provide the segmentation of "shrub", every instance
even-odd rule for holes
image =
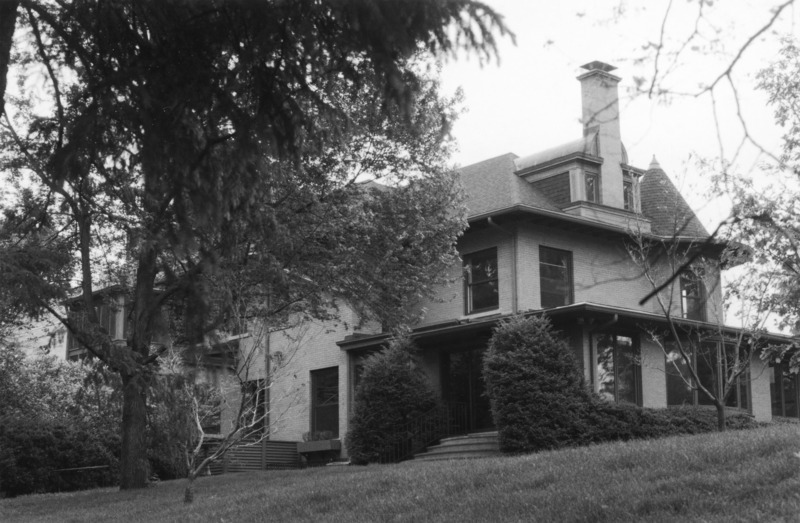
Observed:
[[[386,454],[390,452],[402,437],[399,433],[408,423],[436,406],[436,397],[425,375],[415,363],[414,346],[406,337],[392,340],[386,349],[365,359],[361,381],[356,389],[354,412],[346,438],[346,445],[352,463],[361,464],[383,461]]]
[[[610,441],[661,437],[673,435],[712,432],[716,430],[716,410],[705,407],[673,407],[666,409],[647,409],[631,405],[608,403],[588,390],[568,346],[554,333],[546,317],[516,318],[501,323],[496,329],[484,358],[483,371],[502,450],[506,452],[526,452]],[[727,417],[727,428],[753,428],[757,424],[748,413],[730,411]]]
[[[9,496],[45,492],[77,490],[118,484],[119,463],[116,457],[119,453],[120,442],[118,432],[100,428],[76,426],[67,422],[33,417],[7,416],[0,420],[0,490]],[[56,470],[100,465],[107,465],[108,469],[60,472]]]
[[[496,327],[483,362],[483,373],[495,423],[498,429],[501,449],[506,452],[526,452],[556,448],[582,441],[587,433],[587,425],[594,402],[577,367],[571,350],[553,331],[548,318],[543,317],[516,317],[503,322]]]

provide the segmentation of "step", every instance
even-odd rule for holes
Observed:
[[[474,450],[481,451],[499,451],[499,442],[495,441],[477,442],[465,441],[461,442],[436,445],[429,446],[427,449],[428,452],[439,450],[468,451]]]
[[[495,457],[500,455],[498,435],[496,431],[494,432],[484,432],[446,438],[442,439],[439,444],[430,446],[424,452],[416,454],[414,459],[422,461],[448,459],[464,459],[486,457]]]
[[[484,439],[497,440],[499,436],[497,431],[493,431],[487,432],[474,433],[463,435],[450,437],[441,439],[440,443],[443,443],[452,441],[467,440]]]
[[[502,454],[498,451],[487,451],[479,452],[466,453],[460,453],[456,452],[448,453],[424,453],[415,455],[413,461],[435,461],[444,460],[467,459],[479,458],[498,457]]]

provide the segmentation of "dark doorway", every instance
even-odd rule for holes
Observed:
[[[482,362],[485,348],[472,350],[453,352],[442,351],[441,367],[442,371],[443,397],[445,401],[466,405],[467,412],[468,430],[473,431],[488,430],[494,427],[489,400],[485,393],[485,385],[481,374]]]

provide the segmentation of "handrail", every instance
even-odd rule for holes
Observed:
[[[404,427],[390,437],[386,443],[386,447],[380,458],[380,463],[395,463],[409,459],[427,447],[443,438],[466,433],[468,428],[468,409],[466,404],[451,402],[437,406],[407,423]]]

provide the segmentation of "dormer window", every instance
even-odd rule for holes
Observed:
[[[634,200],[634,189],[632,181],[627,181],[627,180],[623,182],[623,199],[624,209],[628,211],[635,211]]]
[[[585,175],[585,193],[586,201],[596,203],[600,203],[599,192],[599,178],[596,173],[586,172]]]

